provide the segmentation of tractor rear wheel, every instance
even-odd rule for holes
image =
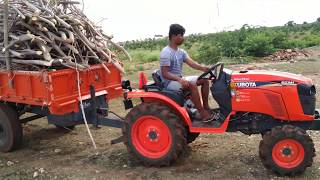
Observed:
[[[185,128],[183,123],[179,117],[168,107],[158,103],[142,103],[134,107],[127,115],[125,119],[125,124],[123,128],[123,134],[125,138],[124,142],[127,147],[128,151],[134,159],[146,166],[167,166],[174,162],[179,156],[186,146]]]
[[[300,174],[304,172],[306,168],[311,166],[313,162],[313,158],[315,155],[315,151],[314,144],[312,140],[305,130],[291,125],[285,125],[283,126],[278,126],[273,128],[265,134],[260,142],[259,150],[259,154],[262,162],[266,168],[271,170],[275,172],[280,175],[295,175]]]
[[[8,152],[12,151],[16,149],[21,145],[22,141],[23,133],[21,124],[18,117],[17,113],[13,108],[9,106],[4,104],[0,104],[0,151],[3,152]]]

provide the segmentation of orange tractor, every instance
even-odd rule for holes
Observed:
[[[304,172],[306,168],[312,165],[315,150],[313,142],[305,130],[319,130],[320,126],[319,111],[315,109],[315,100],[316,89],[311,80],[303,76],[290,73],[258,70],[254,71],[244,71],[234,72],[224,68],[223,62],[212,66],[210,70],[200,75],[198,79],[209,79],[212,85],[210,90],[219,107],[212,110],[220,116],[216,123],[206,123],[196,120],[197,111],[188,97],[188,92],[181,91],[177,92],[167,90],[162,86],[161,77],[157,71],[152,75],[155,83],[148,83],[142,74],[140,78],[140,90],[132,90],[129,80],[123,83],[125,109],[132,108],[126,117],[123,129],[123,139],[131,155],[137,160],[147,166],[162,166],[169,165],[177,159],[188,143],[193,141],[202,133],[208,133],[241,132],[248,135],[255,134],[262,134],[262,139],[259,146],[259,153],[261,160],[265,167],[281,175],[294,175]],[[141,99],[141,103],[133,107],[131,101],[136,98]]]

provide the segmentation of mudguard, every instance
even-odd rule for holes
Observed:
[[[138,98],[142,98],[144,102],[158,102],[168,106],[169,107],[177,113],[188,127],[190,132],[212,133],[222,133],[226,132],[231,116],[235,114],[234,110],[227,116],[223,123],[220,127],[196,127],[192,126],[192,122],[188,114],[187,110],[183,107],[182,107],[177,103],[171,99],[161,94],[154,92],[146,92],[142,90],[136,90],[138,91],[127,92],[127,95],[126,95],[128,99]]]
[[[185,123],[187,125],[190,127],[192,124],[191,120],[185,108],[180,106],[180,105],[171,99],[164,95],[154,92],[146,92],[142,90],[137,90],[135,91],[127,92],[127,95],[126,95],[128,99],[138,98],[142,98],[144,102],[158,102],[163,104],[169,107],[177,113],[177,115],[179,115]]]

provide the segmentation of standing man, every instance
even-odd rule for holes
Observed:
[[[214,119],[214,115],[210,112],[210,108],[208,103],[209,87],[209,81],[204,79],[198,80],[198,76],[191,76],[183,77],[182,72],[182,67],[184,62],[191,67],[191,68],[205,72],[209,70],[209,68],[205,66],[199,64],[193,60],[188,56],[187,52],[178,47],[183,43],[185,30],[184,27],[178,24],[171,24],[169,32],[169,46],[164,47],[160,55],[160,63],[161,75],[164,80],[164,87],[168,89],[168,90],[179,91],[182,89],[185,90],[189,90],[191,93],[191,99],[200,114],[200,118],[204,121],[211,121]],[[201,102],[200,95],[197,86],[201,86],[202,101],[203,105]]]

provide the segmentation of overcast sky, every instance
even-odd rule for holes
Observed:
[[[148,38],[152,38],[156,35],[162,35],[167,36],[169,25],[173,23],[178,23],[182,25],[186,28],[186,34],[215,32],[225,30],[230,30],[241,27],[243,24],[267,26],[273,26],[282,25],[291,20],[297,23],[310,22],[314,22],[320,15],[320,0],[83,0],[86,14],[89,18],[97,22],[102,19],[104,19],[100,24],[104,29],[106,33],[114,35],[114,41],[120,41],[131,40]]]

